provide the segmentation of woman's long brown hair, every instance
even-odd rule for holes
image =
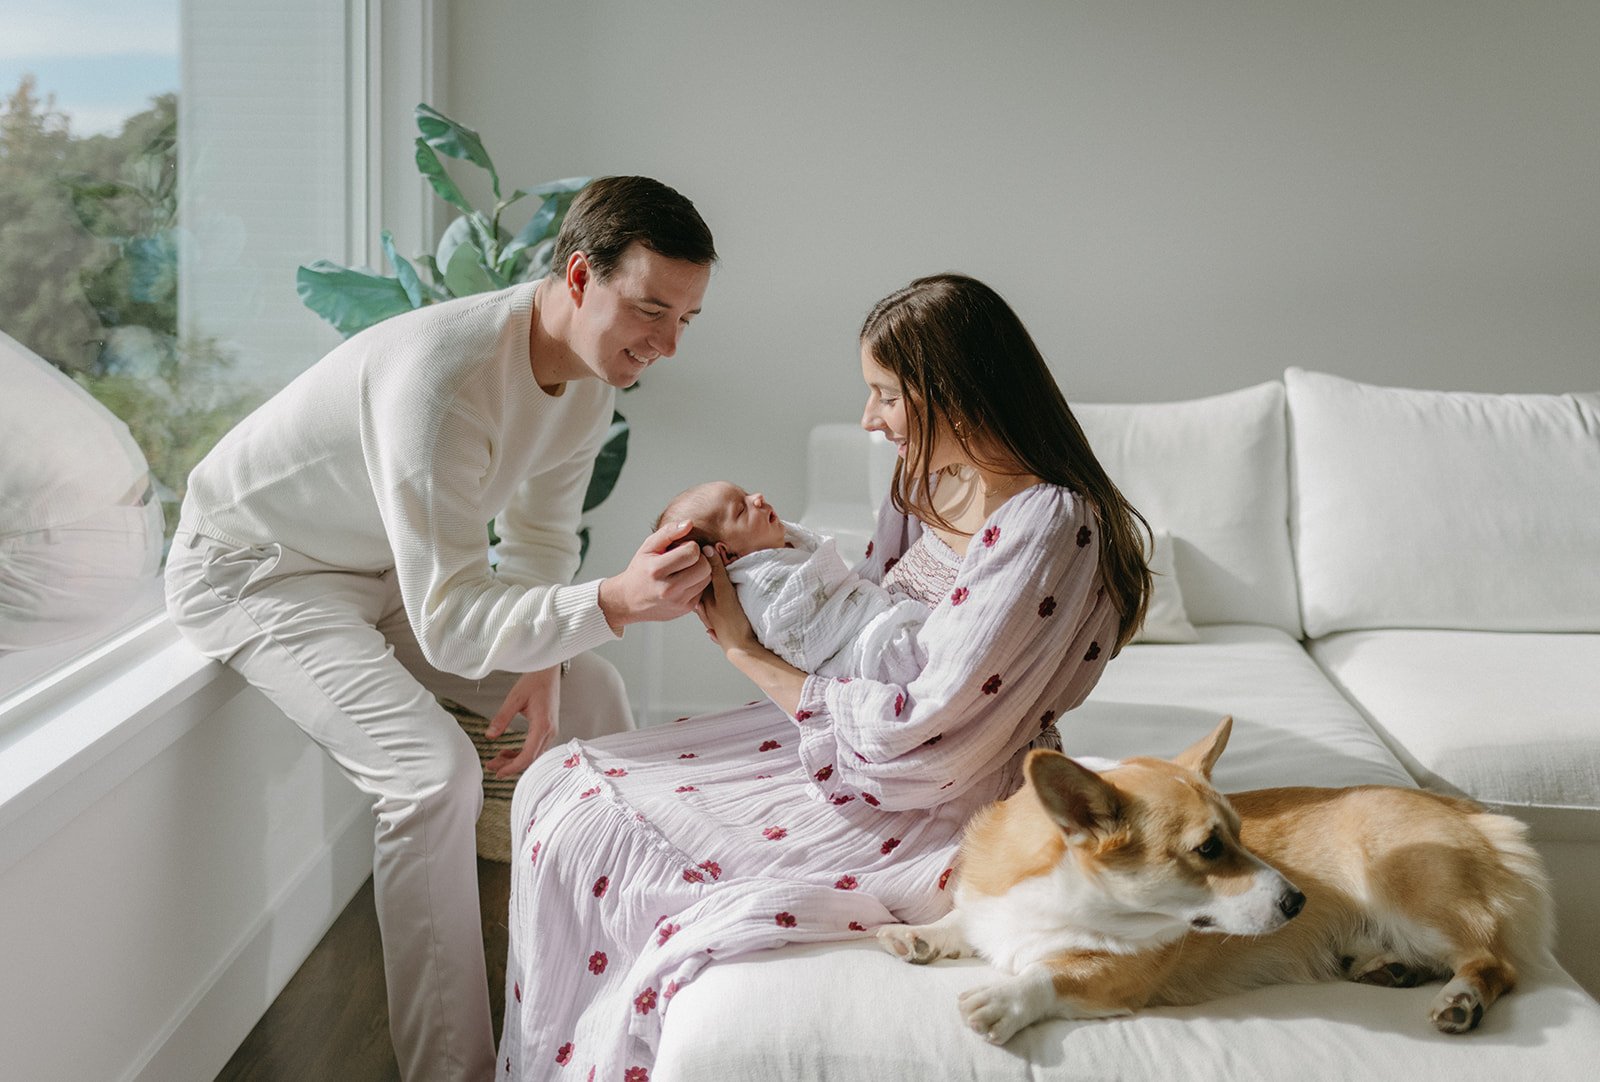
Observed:
[[[891,497],[897,509],[944,528],[953,528],[930,504],[932,438],[941,418],[970,458],[987,471],[1013,475],[1031,474],[1086,497],[1098,521],[1100,572],[1120,617],[1117,651],[1133,637],[1143,620],[1152,585],[1140,529],[1149,537],[1149,525],[1120,492],[1099,463],[1035,343],[1015,313],[992,288],[967,276],[943,274],[918,279],[879,302],[865,319],[860,339],[875,361],[898,378],[906,401],[910,444],[916,448],[916,459],[897,462]]]

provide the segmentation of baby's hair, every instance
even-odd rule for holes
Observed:
[[[692,525],[687,537],[698,545],[716,544],[721,538],[714,537],[699,522],[695,521],[695,506],[698,502],[697,493],[702,486],[696,486],[674,496],[656,519],[652,529],[657,531],[669,523],[688,520]]]

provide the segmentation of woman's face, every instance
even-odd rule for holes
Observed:
[[[908,406],[899,379],[875,360],[868,346],[863,344],[861,352],[862,375],[868,389],[868,398],[861,423],[865,430],[882,434],[895,444],[898,455],[913,462],[922,448],[910,444]],[[943,418],[938,418],[929,465],[931,471],[966,462],[966,457]]]

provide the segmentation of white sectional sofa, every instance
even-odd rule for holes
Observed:
[[[653,1079],[1245,1079],[1405,1077],[1409,1080],[1491,1077],[1590,1078],[1600,1060],[1600,1007],[1579,985],[1600,985],[1600,395],[1474,395],[1381,388],[1290,368],[1283,380],[1187,403],[1077,406],[1078,416],[1108,471],[1160,534],[1153,562],[1162,573],[1145,637],[1113,661],[1091,698],[1061,724],[1067,752],[1103,756],[1176,753],[1230,713],[1236,728],[1215,775],[1224,791],[1281,785],[1413,784],[1471,796],[1526,820],[1556,882],[1558,949],[1468,1037],[1443,1037],[1429,1027],[1425,1008],[1437,989],[1386,990],[1348,984],[1265,989],[1208,1004],[1092,1023],[1046,1022],[993,1049],[961,1025],[955,996],[985,978],[981,961],[910,967],[865,942],[788,948],[713,965],[672,1001]],[[887,455],[847,426],[827,426],[813,434],[811,525],[863,541],[886,482]]]

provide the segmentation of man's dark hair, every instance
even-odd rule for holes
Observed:
[[[708,266],[717,260],[712,234],[690,200],[674,189],[651,178],[636,176],[613,176],[594,179],[575,198],[566,215],[553,252],[551,274],[563,274],[573,252],[584,252],[597,279],[604,280],[610,276],[629,244],[636,242],[667,258]]]

